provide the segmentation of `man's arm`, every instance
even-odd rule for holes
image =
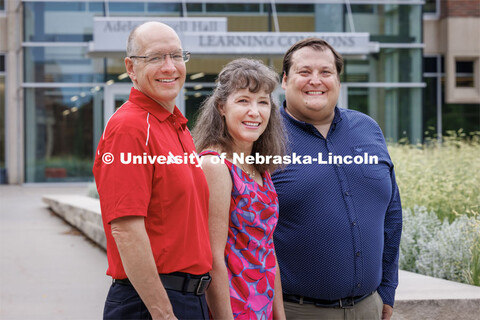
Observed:
[[[112,234],[118,249],[127,276],[142,300],[148,309],[153,319],[176,319],[168,297],[159,277],[153,255],[149,239],[146,230],[143,216],[128,216],[113,220],[111,223]]]
[[[385,216],[384,229],[384,247],[382,267],[383,275],[382,281],[378,289],[378,291],[384,303],[382,319],[389,319],[393,311],[395,292],[398,282],[398,260],[401,234],[402,230],[402,210],[399,192],[395,177],[394,169],[392,168],[391,174],[392,188],[392,196]]]

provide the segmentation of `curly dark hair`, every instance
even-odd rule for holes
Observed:
[[[218,75],[213,93],[202,103],[197,121],[192,133],[195,142],[196,148],[199,152],[205,150],[213,148],[219,148],[231,156],[232,150],[233,140],[227,129],[224,117],[220,114],[219,107],[225,104],[229,96],[236,91],[247,88],[253,93],[257,93],[261,90],[265,90],[269,95],[271,103],[271,109],[270,118],[265,130],[258,140],[253,143],[252,154],[279,156],[283,156],[286,151],[286,136],[278,105],[272,98],[271,94],[275,89],[279,82],[279,76],[275,71],[265,65],[262,61],[244,58],[240,58],[232,61],[227,64]],[[255,168],[262,173],[266,171],[272,172],[280,166],[272,163],[266,163],[262,164],[255,164]]]

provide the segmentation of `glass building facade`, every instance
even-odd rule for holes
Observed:
[[[368,33],[370,44],[376,49],[364,55],[345,55],[345,71],[342,77],[341,106],[361,111],[373,117],[380,125],[387,139],[393,142],[405,137],[414,142],[422,140],[424,127],[423,92],[425,85],[423,78],[422,1],[351,1],[351,5],[329,1],[274,1],[275,5],[265,1],[238,1],[231,3],[216,1],[187,1],[182,2],[164,1],[22,1],[23,29],[22,49],[23,53],[23,89],[25,132],[24,182],[71,182],[92,180],[91,170],[95,150],[105,123],[112,111],[128,97],[131,82],[126,75],[123,61],[124,53],[92,54],[90,43],[95,39],[94,19],[100,17],[121,18],[202,17],[227,18],[227,32]],[[210,94],[216,76],[224,65],[240,55],[236,54],[210,55],[193,53],[187,65],[187,79],[179,104],[189,120],[190,127],[194,124],[196,113],[202,101]],[[266,53],[250,57],[261,59],[281,73],[282,55]],[[280,89],[276,91],[276,99],[282,100],[284,95]],[[0,69],[0,94],[3,83]],[[182,43],[185,49],[189,49],[189,43]]]

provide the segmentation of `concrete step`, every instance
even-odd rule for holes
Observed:
[[[456,319],[475,320],[480,319],[480,287],[432,277],[400,270],[399,275],[399,284],[396,293],[396,299],[393,320],[427,319],[458,320]]]
[[[70,224],[80,230],[89,238],[106,250],[106,240],[102,220],[99,200],[90,197],[79,195],[67,195],[61,194],[59,195],[46,195],[42,197],[43,202],[47,204],[56,214],[60,216]]]

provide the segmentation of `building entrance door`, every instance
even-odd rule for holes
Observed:
[[[104,127],[109,119],[113,114],[128,98],[132,84],[130,83],[122,83],[120,84],[115,84],[108,86],[104,86]]]

